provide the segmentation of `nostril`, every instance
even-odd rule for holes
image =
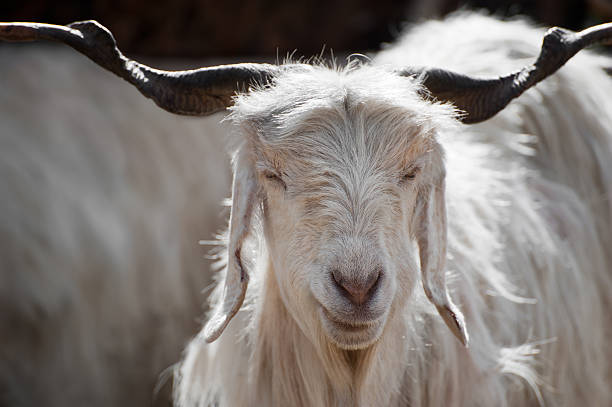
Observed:
[[[340,271],[337,269],[332,269],[331,273],[334,281],[339,287],[342,287],[342,282],[343,280]]]
[[[331,273],[334,281],[340,292],[356,305],[360,305],[368,301],[375,293],[381,279],[382,273],[382,268],[377,268],[365,277],[359,278],[345,278],[338,269],[333,269]]]
[[[382,275],[382,268],[376,268],[372,274],[371,272],[367,285],[368,294],[372,295],[378,286]]]
[[[351,284],[347,282],[347,280],[343,278],[341,272],[337,269],[333,269],[331,273],[335,284],[340,293],[351,300],[353,293],[351,290]]]

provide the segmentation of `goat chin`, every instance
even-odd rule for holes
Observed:
[[[263,199],[242,250],[242,262],[249,265],[249,286],[241,309],[217,341],[206,345],[204,333],[192,341],[178,370],[175,398],[177,405],[259,406],[274,405],[313,406],[447,406],[612,405],[610,378],[612,356],[609,309],[612,304],[612,252],[606,249],[612,239],[612,119],[612,83],[600,67],[612,61],[584,51],[560,71],[520,97],[492,119],[474,126],[457,125],[450,107],[420,99],[418,82],[403,83],[389,75],[388,66],[434,66],[482,76],[494,76],[513,71],[538,54],[543,31],[519,21],[501,22],[478,14],[458,14],[444,21],[420,24],[373,58],[374,67],[351,67],[337,71],[322,67],[279,77],[271,88],[255,90],[238,98],[231,118],[237,126],[237,172],[257,167],[260,159],[286,163],[288,183],[273,176],[259,178]],[[443,165],[441,150],[445,151],[447,234],[446,266],[449,290],[463,312],[470,335],[469,349],[460,344],[439,316],[421,286],[413,241],[419,229],[404,234],[397,225],[409,223],[401,216],[389,218],[376,209],[387,204],[396,213],[425,210],[421,192],[403,184],[398,193],[413,197],[411,202],[395,202],[393,186],[368,200],[326,201],[323,183],[342,170],[320,162],[321,175],[312,173],[303,188],[290,183],[304,174],[293,170],[303,163],[315,165],[310,151],[332,136],[354,147],[356,161],[369,136],[401,141],[396,131],[431,135],[421,153],[437,157],[438,162],[422,169],[417,182]],[[314,297],[322,293],[339,302],[341,289],[322,271],[303,272],[314,264],[333,265],[332,254],[344,256],[365,271],[380,263],[393,285],[385,317],[365,327],[330,320]],[[326,257],[325,242],[337,242],[328,227],[343,216],[363,237],[360,252],[340,249]],[[355,181],[345,174],[344,189],[364,194],[381,186],[365,176]],[[215,309],[227,293],[224,270],[210,301]],[[311,211],[307,224],[290,222]],[[359,215],[370,211],[372,216],[362,224]],[[373,224],[382,225],[376,234],[370,232]],[[428,196],[439,200],[435,187]]]

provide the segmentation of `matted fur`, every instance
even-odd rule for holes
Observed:
[[[59,46],[11,46],[3,44],[0,51],[0,406],[49,407],[167,406],[169,402],[168,374],[159,376],[178,360],[187,340],[196,332],[204,298],[200,291],[210,282],[204,250],[196,244],[199,239],[211,237],[222,224],[218,205],[229,191],[229,174],[218,117],[207,119],[182,118],[162,111],[130,86],[73,51]],[[166,386],[160,393],[155,389],[159,382]]]
[[[600,68],[612,61],[583,51],[552,77],[532,89],[487,122],[472,127],[456,124],[453,109],[418,98],[419,83],[389,74],[389,68],[411,65],[432,65],[472,74],[494,75],[510,72],[534,60],[544,32],[521,22],[500,22],[482,15],[464,14],[419,26],[375,57],[373,67],[355,66],[339,70],[317,67],[277,78],[272,87],[253,91],[238,98],[231,117],[236,127],[236,154],[249,155],[260,174],[261,221],[251,232],[250,249],[242,252],[251,279],[244,305],[218,340],[206,345],[203,335],[193,340],[177,373],[176,403],[180,406],[531,406],[611,405],[611,358],[612,254],[608,248],[612,239],[612,82]],[[371,345],[350,350],[336,345],[318,322],[317,294],[321,253],[336,254],[334,235],[348,232],[365,237],[372,230],[382,236],[363,251],[381,256],[395,286],[389,289],[392,300],[382,334]],[[468,349],[460,345],[423,294],[415,251],[415,228],[407,223],[406,211],[427,205],[415,192],[397,192],[397,196],[410,196],[417,200],[403,203],[393,197],[397,187],[390,184],[391,168],[401,168],[403,156],[414,156],[412,149],[420,149],[423,176],[442,173],[442,150],[445,154],[448,231],[447,280],[452,296],[464,314],[471,341]],[[283,171],[287,188],[265,179],[266,171]],[[223,295],[221,282],[211,297],[213,307]],[[422,179],[419,184],[432,185],[436,180]]]

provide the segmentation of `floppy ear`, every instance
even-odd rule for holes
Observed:
[[[452,301],[447,290],[445,278],[445,267],[447,236],[447,232],[444,177],[442,175],[439,180],[433,182],[419,192],[418,202],[421,206],[417,221],[417,241],[419,248],[422,278],[425,294],[434,305],[447,326],[463,345],[467,347],[469,338],[465,326],[464,317]]]
[[[207,342],[212,342],[220,336],[232,318],[239,310],[245,297],[249,276],[241,260],[241,251],[242,245],[250,230],[251,219],[257,196],[257,183],[253,165],[246,149],[242,147],[234,160],[234,172],[232,192],[232,203],[230,219],[228,250],[228,261],[222,298],[216,306],[211,317],[204,328],[204,336]]]

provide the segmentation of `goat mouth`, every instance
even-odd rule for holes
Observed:
[[[320,307],[320,318],[324,330],[329,339],[339,347],[348,350],[353,350],[366,348],[378,340],[382,331],[383,323],[382,318],[376,320],[365,322],[352,322],[338,319],[332,315],[325,307]]]
[[[370,327],[376,323],[376,321],[364,322],[353,322],[342,320],[332,315],[326,308],[322,307],[322,311],[325,317],[331,322],[338,327],[344,330],[349,331],[359,331],[364,330]]]

